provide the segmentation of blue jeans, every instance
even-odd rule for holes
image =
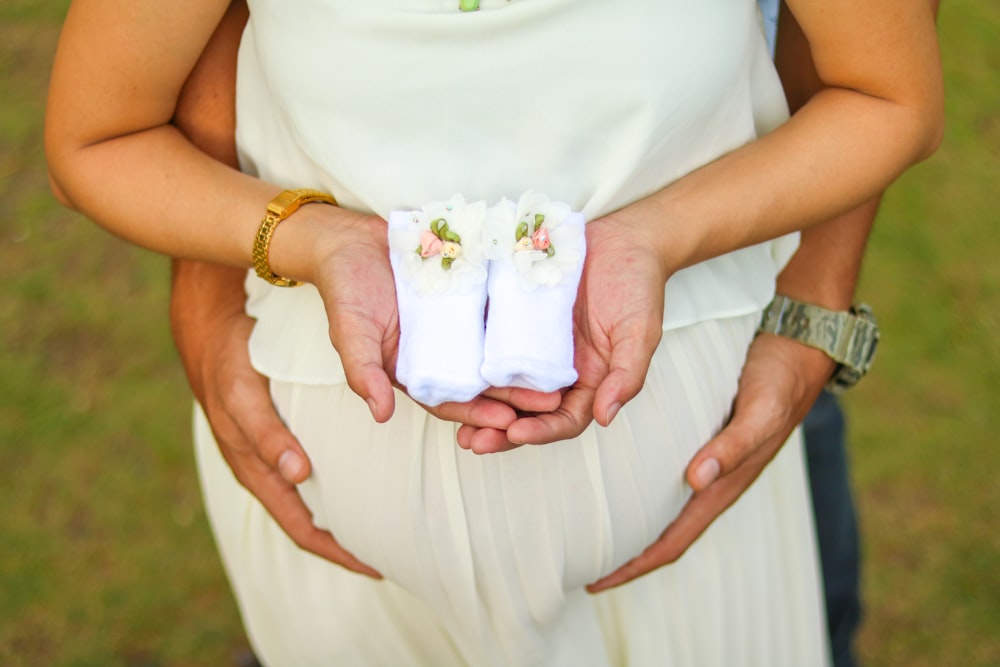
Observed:
[[[844,417],[836,398],[823,391],[804,421],[807,462],[815,516],[825,595],[829,634],[835,667],[854,667],[853,640],[861,619],[859,536],[848,471],[848,463],[844,434]]]

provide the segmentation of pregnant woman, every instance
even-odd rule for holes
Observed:
[[[203,418],[195,423],[199,464],[213,528],[255,650],[269,665],[818,665],[826,661],[811,525],[799,447],[787,446],[750,491],[675,565],[598,595],[583,589],[640,553],[676,516],[690,492],[682,480],[688,460],[724,424],[760,313],[773,294],[775,276],[796,242],[785,234],[829,218],[865,200],[933,148],[940,128],[940,88],[932,16],[903,2],[788,3],[809,38],[825,89],[790,122],[752,0],[613,2],[609,0],[482,0],[475,12],[448,0],[252,2],[239,53],[236,110],[240,173],[208,159],[169,124],[181,89],[228,3],[79,0],[70,8],[53,71],[46,147],[55,181],[74,206],[121,236],[167,254],[249,267],[255,258],[268,269],[247,275],[247,311],[257,319],[249,348],[255,367],[270,378],[275,405],[312,460],[314,473],[300,488],[318,527],[329,530],[352,557],[351,569],[382,575],[380,582],[300,551],[231,475]],[[597,422],[560,441],[486,456],[457,446],[459,424],[440,419],[389,383],[400,331],[385,219],[453,196],[493,204],[534,190],[563,203],[586,218],[587,256],[576,302],[576,382],[567,392],[523,399],[550,404],[548,413],[522,416],[506,430],[520,442],[543,442],[542,428],[570,415],[594,415]],[[282,190],[320,190],[337,203],[304,204],[275,226],[260,219]],[[447,367],[456,344],[442,325],[442,339],[415,352]],[[531,347],[535,337],[529,321],[509,332]]]

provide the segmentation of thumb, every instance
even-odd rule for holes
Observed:
[[[729,422],[721,431],[696,453],[686,470],[686,479],[695,491],[704,490],[718,478],[726,476],[742,466],[751,456],[772,441],[779,434],[776,429],[778,425],[787,422],[772,410],[756,409],[739,409],[739,401],[737,401],[737,408]]]
[[[298,440],[292,434],[281,419],[274,406],[265,381],[262,377],[260,383],[244,384],[237,391],[238,398],[226,405],[226,411],[233,423],[238,425],[244,437],[254,450],[258,458],[270,468],[278,471],[285,480],[294,484],[300,483],[311,475],[311,464],[307,455]]]
[[[595,420],[603,426],[609,425],[621,407],[637,395],[644,385],[646,373],[662,333],[662,328],[658,326],[644,335],[625,335],[612,342],[608,373],[598,386],[595,394],[593,411]]]
[[[334,343],[342,360],[348,385],[359,396],[366,401],[376,422],[383,423],[393,415],[395,397],[391,381],[384,367],[381,340],[369,335],[347,335]]]

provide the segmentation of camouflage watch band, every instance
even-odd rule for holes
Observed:
[[[849,311],[832,311],[815,305],[797,301],[783,295],[777,295],[764,311],[759,331],[792,339],[822,351],[839,365],[826,387],[830,392],[839,393],[855,385],[867,372],[871,366],[879,339],[879,329],[870,308],[866,305],[853,306]]]

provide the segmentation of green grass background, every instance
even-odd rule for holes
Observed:
[[[0,0],[0,328],[0,666],[213,666],[234,664],[245,643],[201,507],[189,442],[190,402],[170,339],[166,312],[168,267],[164,259],[130,247],[55,204],[48,191],[41,146],[42,115],[51,56],[66,3]],[[883,343],[873,375],[846,398],[855,479],[864,531],[866,620],[859,643],[868,666],[1000,666],[1000,465],[1000,351],[1000,229],[997,215],[1000,157],[1000,4],[993,0],[945,0],[939,20],[946,74],[948,128],[938,155],[907,173],[888,193],[867,257],[860,295],[875,306],[883,327]]]

